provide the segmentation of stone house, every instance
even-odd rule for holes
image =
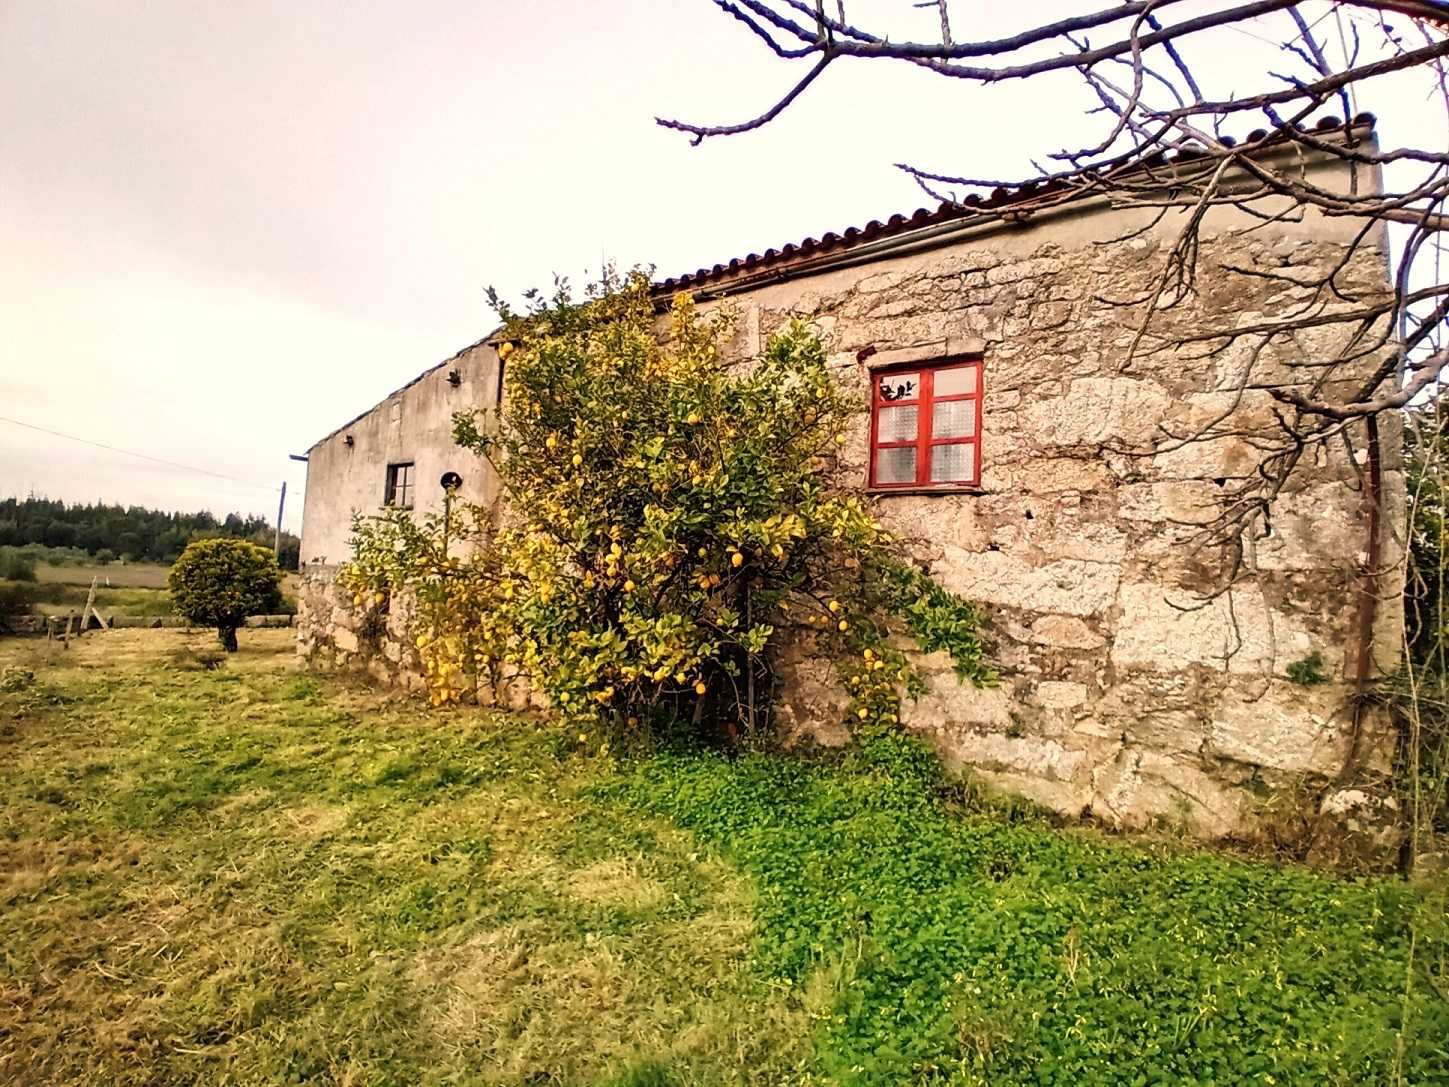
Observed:
[[[945,660],[925,659],[930,692],[907,709],[906,723],[986,781],[1060,811],[1133,826],[1164,817],[1212,837],[1245,832],[1278,795],[1332,808],[1368,801],[1392,751],[1388,728],[1353,698],[1360,685],[1396,667],[1402,631],[1402,574],[1367,570],[1367,555],[1400,542],[1404,491],[1397,434],[1384,442],[1378,515],[1361,466],[1362,446],[1321,448],[1300,463],[1276,502],[1271,530],[1227,593],[1220,551],[1190,546],[1230,480],[1254,469],[1253,429],[1274,426],[1262,379],[1292,380],[1289,363],[1313,344],[1273,345],[1247,374],[1245,350],[1127,357],[1139,311],[1104,303],[1147,291],[1175,225],[1089,197],[1065,199],[1021,217],[982,213],[1032,204],[1034,193],[999,191],[981,205],[945,206],[736,260],[660,283],[661,297],[688,290],[706,305],[732,305],[739,315],[732,358],[746,362],[785,321],[800,314],[821,332],[838,375],[869,403],[841,455],[841,477],[871,494],[877,516],[908,539],[939,581],[988,607],[999,688],[960,686]],[[400,615],[374,646],[359,645],[349,607],[330,587],[331,567],[345,557],[347,519],[395,494],[399,467],[410,465],[415,509],[441,501],[440,472],[459,471],[466,495],[491,502],[498,486],[484,466],[452,447],[447,417],[456,407],[496,405],[503,385],[498,354],[485,339],[311,447],[303,533],[302,651],[326,663],[367,666],[379,677],[414,683]],[[1333,266],[1359,225],[1310,213],[1242,233],[1243,213],[1219,208],[1206,216],[1196,291],[1153,325],[1164,336],[1249,323],[1293,299],[1281,282],[1220,273],[1221,265],[1309,271]],[[840,741],[842,696],[803,633],[783,653],[781,725],[791,735]],[[1353,257],[1340,279],[1347,290],[1370,295],[1388,288],[1387,240],[1380,235]],[[1164,428],[1192,432],[1236,405],[1239,433],[1186,444],[1164,440]],[[1289,665],[1318,653],[1328,680],[1306,686],[1288,679]]]
[[[460,476],[455,492],[467,501],[488,505],[497,499],[498,481],[490,465],[453,445],[452,420],[454,413],[475,405],[497,405],[501,395],[502,369],[495,348],[479,341],[413,379],[372,408],[315,442],[307,452],[307,484],[303,509],[304,530],[300,559],[303,569],[331,569],[348,560],[353,514],[372,512],[385,505],[398,505],[421,514],[441,510],[444,496],[443,477],[451,472]]]

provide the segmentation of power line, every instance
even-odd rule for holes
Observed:
[[[16,426],[116,453],[171,467],[270,491],[275,491],[273,487],[246,480],[205,469],[125,449],[7,417],[0,415],[0,422],[9,423]]]

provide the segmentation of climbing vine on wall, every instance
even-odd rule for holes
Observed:
[[[578,301],[564,287],[518,314],[501,305],[506,382],[501,418],[479,412],[456,417],[455,440],[492,462],[504,487],[503,513],[457,507],[445,527],[437,516],[415,523],[400,513],[356,522],[355,560],[343,576],[365,606],[378,606],[404,587],[418,596],[414,633],[435,703],[453,702],[475,687],[495,691],[519,676],[583,728],[648,731],[682,720],[734,742],[765,727],[775,654],[783,638],[803,638],[836,662],[855,728],[890,728],[898,722],[900,697],[920,687],[903,647],[910,643],[950,652],[963,681],[993,682],[980,639],[982,612],[912,566],[903,545],[876,521],[860,497],[831,480],[847,423],[859,407],[834,379],[818,337],[798,321],[770,339],[761,358],[746,366],[726,367],[720,351],[732,328],[726,311],[702,316],[683,295],[662,318],[645,275],[602,281]]]

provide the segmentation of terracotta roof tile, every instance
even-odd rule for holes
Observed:
[[[1046,181],[1030,182],[1011,189],[999,187],[985,196],[973,192],[956,203],[945,202],[934,208],[919,208],[910,214],[894,213],[886,221],[872,220],[863,227],[849,227],[841,232],[827,232],[818,239],[809,236],[799,242],[731,259],[727,264],[719,264],[662,280],[655,288],[662,294],[702,287],[749,272],[788,269],[827,252],[987,212],[993,212],[1060,194],[1069,201],[1074,188],[1071,178],[1058,178]],[[1159,151],[1131,169],[1199,159],[1203,153],[1184,149],[1170,156]],[[1261,129],[1251,132],[1242,144],[1288,142],[1288,136],[1278,136],[1269,141],[1267,132]],[[1312,130],[1324,132],[1344,128],[1344,121],[1329,115],[1318,120]],[[1362,112],[1353,118],[1353,127],[1374,126],[1374,115]],[[1238,144],[1234,139],[1225,136],[1222,141],[1230,147]]]

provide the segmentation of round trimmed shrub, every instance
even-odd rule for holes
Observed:
[[[236,632],[248,616],[274,613],[281,606],[280,569],[271,550],[249,541],[230,538],[196,540],[189,544],[173,565],[168,578],[168,586],[176,610],[194,623],[215,628],[223,648],[229,653],[237,650]]]

